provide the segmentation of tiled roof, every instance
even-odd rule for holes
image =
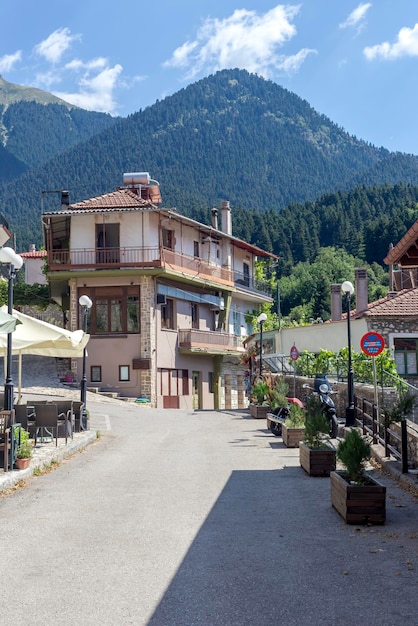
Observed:
[[[410,265],[417,266],[416,260],[417,250],[416,243],[418,239],[418,219],[410,228],[398,243],[391,249],[386,257],[385,256],[384,262],[389,265],[400,263],[403,256],[402,265],[408,266],[408,257],[412,253]]]
[[[418,287],[411,289],[407,289],[389,294],[387,296],[369,304],[366,311],[358,313],[355,311],[352,312],[352,318],[357,319],[365,317],[394,317],[398,318],[413,317],[418,317]]]
[[[142,199],[135,193],[129,189],[118,189],[118,190],[93,198],[88,199],[68,206],[68,212],[82,210],[102,210],[106,209],[111,210],[149,208],[158,208],[149,201]]]
[[[46,250],[34,250],[36,251],[32,251],[21,253],[19,253],[20,256],[26,259],[31,258],[44,258],[48,255]]]

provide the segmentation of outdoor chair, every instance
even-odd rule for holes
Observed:
[[[21,425],[21,427],[28,431],[31,438],[35,437],[34,436],[35,430],[35,416],[34,407],[30,405],[24,404],[14,404],[15,416],[15,422]]]
[[[80,401],[73,401],[73,408],[74,420],[75,432],[81,432],[82,428],[82,412],[85,404]]]
[[[35,408],[35,445],[37,445],[38,438],[43,435],[45,431],[53,437],[55,436],[56,447],[58,443],[58,430],[60,425],[64,425],[65,441],[67,444],[68,434],[68,430],[67,413],[58,414],[57,404],[37,404]]]
[[[12,469],[14,461],[14,446],[12,444],[14,440],[12,434],[12,430],[14,422],[14,410],[0,410],[0,450],[3,450],[4,466],[4,471],[7,472],[10,466]]]
[[[73,400],[54,400],[53,404],[56,404],[61,424],[58,425],[65,427],[66,431],[66,437],[71,437],[72,439],[75,427],[75,417],[73,407]],[[63,424],[63,415],[67,416]]]

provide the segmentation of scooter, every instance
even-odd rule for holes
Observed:
[[[304,384],[302,387],[310,389],[317,394],[322,406],[322,411],[329,423],[329,434],[331,438],[336,438],[338,434],[338,420],[334,401],[330,396],[337,393],[332,387],[326,376],[316,376],[314,383],[314,390],[308,384]]]
[[[303,403],[297,398],[293,398],[291,397],[286,399],[288,403],[286,407],[278,407],[272,410],[269,415],[270,427],[270,431],[276,436],[281,436],[282,432],[282,426],[285,421],[289,415],[290,409],[290,404],[297,404],[303,408]]]

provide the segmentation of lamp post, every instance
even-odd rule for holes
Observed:
[[[352,365],[351,333],[351,297],[354,292],[354,285],[349,281],[344,281],[341,287],[341,292],[345,295],[347,306],[347,322],[348,344],[348,374],[347,378],[348,392],[348,404],[346,408],[346,426],[353,426],[355,422],[354,395],[354,377]]]
[[[265,313],[261,313],[257,318],[257,322],[259,323],[260,327],[260,338],[259,359],[259,373],[261,379],[262,377],[262,349],[263,329],[263,325],[266,320],[267,320],[267,316]]]
[[[0,250],[0,263],[7,266],[7,273],[6,278],[8,282],[8,314],[12,316],[13,308],[13,287],[16,276],[16,272],[23,266],[23,260],[21,256],[17,255],[13,248],[9,247],[2,247]],[[12,361],[12,332],[9,332],[7,336],[6,376],[4,390],[4,410],[13,410],[13,398]]]
[[[87,430],[87,422],[86,397],[87,384],[86,367],[86,358],[87,354],[86,350],[86,346],[84,346],[83,351],[83,365],[82,378],[80,387],[81,391],[81,395],[80,399],[82,403],[82,407],[81,426],[82,430]],[[86,295],[82,295],[79,299],[79,303],[83,310],[84,320],[84,332],[87,333],[88,312],[92,305],[92,300]]]

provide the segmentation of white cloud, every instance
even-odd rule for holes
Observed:
[[[372,4],[370,3],[366,3],[364,4],[360,4],[357,8],[353,10],[345,21],[338,26],[341,28],[356,28],[357,30],[361,30],[365,24],[366,15],[367,11],[371,8]]]
[[[205,72],[238,67],[268,77],[273,69],[281,69],[285,71],[296,71],[308,55],[315,50],[304,49],[292,56],[287,57],[278,53],[278,49],[295,36],[297,31],[292,21],[300,9],[300,5],[278,5],[264,14],[243,9],[235,10],[231,16],[224,19],[208,18],[199,30],[195,40],[186,42],[175,50],[171,57],[164,63],[164,67],[175,67],[187,70],[187,79],[191,79],[204,70]]]
[[[71,31],[67,27],[63,27],[54,31],[42,42],[35,46],[35,53],[40,56],[44,57],[48,61],[54,64],[59,62],[64,54],[70,47],[73,41],[81,39],[81,35],[71,35]]]
[[[115,113],[117,105],[113,97],[113,93],[116,86],[117,80],[123,69],[121,65],[118,64],[113,67],[107,67],[92,78],[87,71],[79,81],[79,91],[74,93],[54,92],[55,95],[76,106],[89,110],[112,113]]]
[[[390,59],[395,59],[406,56],[418,56],[418,22],[412,29],[407,27],[402,28],[399,32],[396,42],[392,44],[386,42],[373,46],[365,48],[363,52],[368,60],[373,60],[377,58]]]
[[[15,64],[22,60],[22,52],[20,49],[13,54],[5,55],[0,58],[0,72],[7,72],[11,70]]]

